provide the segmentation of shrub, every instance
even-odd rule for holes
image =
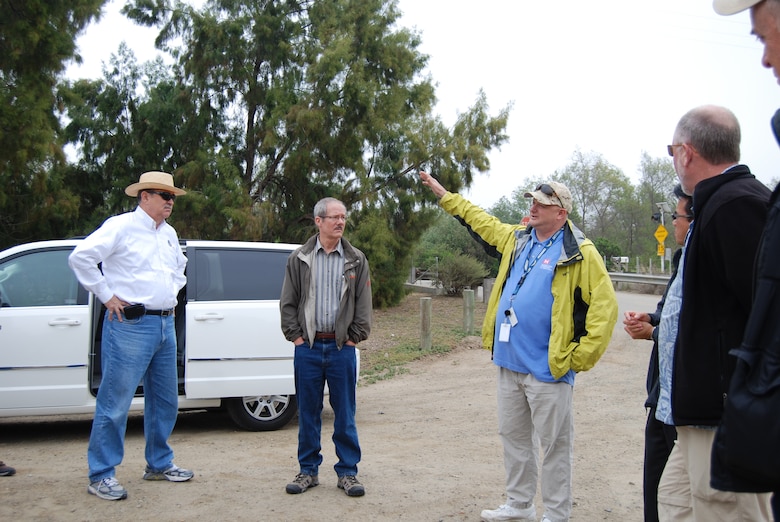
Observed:
[[[439,263],[439,272],[437,284],[444,288],[448,295],[461,295],[464,288],[470,288],[481,283],[483,279],[488,275],[489,271],[482,263],[473,257],[459,253],[447,257]]]

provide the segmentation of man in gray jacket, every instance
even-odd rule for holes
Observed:
[[[294,480],[286,486],[286,493],[298,494],[318,485],[318,467],[322,463],[321,446],[321,419],[325,382],[329,388],[329,400],[335,415],[333,439],[338,460],[334,468],[338,476],[337,486],[349,496],[363,496],[366,490],[357,479],[357,465],[361,456],[355,420],[357,375],[356,344],[368,337],[371,325],[372,305],[369,268],[365,255],[342,237],[347,218],[345,205],[335,198],[324,198],[314,206],[314,220],[319,232],[288,257],[280,302],[282,330],[286,338],[295,344],[294,367],[299,419],[298,454],[300,470]]]

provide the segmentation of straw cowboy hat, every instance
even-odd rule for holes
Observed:
[[[152,189],[166,191],[179,196],[186,194],[185,190],[175,187],[173,181],[173,176],[168,173],[157,171],[150,171],[142,174],[139,179],[139,182],[131,184],[125,189],[125,193],[129,196],[133,197],[137,197],[138,193],[143,190]]]
[[[713,0],[713,6],[716,13],[723,15],[732,15],[747,9],[759,3],[762,0]]]

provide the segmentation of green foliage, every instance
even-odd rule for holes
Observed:
[[[0,248],[25,241],[88,233],[110,215],[134,208],[136,202],[122,193],[144,170],[166,170],[189,194],[178,200],[171,222],[187,238],[302,242],[313,233],[311,210],[318,199],[329,195],[344,200],[351,217],[346,236],[370,256],[376,306],[389,306],[400,301],[410,265],[428,266],[463,255],[478,259],[494,273],[498,265],[454,218],[440,216],[434,195],[419,183],[416,173],[423,166],[454,192],[470,186],[475,176],[489,169],[488,152],[508,141],[505,132],[511,105],[492,113],[483,91],[448,129],[433,112],[435,100],[434,80],[425,74],[428,57],[420,52],[421,35],[402,26],[396,0],[284,0],[274,1],[206,0],[199,9],[175,0],[130,0],[123,11],[138,23],[160,29],[156,44],[176,61],[173,67],[158,61],[139,65],[127,46],[120,47],[105,68],[103,79],[57,83],[68,60],[75,59],[75,36],[97,15],[105,0],[59,2],[0,0],[4,14],[0,22],[0,229]],[[568,184],[576,200],[571,218],[589,236],[605,239],[629,256],[655,256],[655,224],[649,219],[659,202],[676,203],[670,192],[676,180],[670,159],[641,156],[641,181],[637,187],[599,154],[576,151],[564,170],[527,180],[489,210],[504,222],[517,223],[527,214],[529,201],[521,195],[543,180],[555,179]],[[65,146],[73,147],[72,162],[62,153]]]
[[[555,180],[565,184],[572,193],[574,207],[577,211],[581,228],[588,234],[595,236],[612,237],[616,230],[615,226],[616,208],[618,202],[631,197],[633,189],[628,178],[618,169],[609,163],[600,155],[593,153],[583,153],[577,149],[573,155],[571,163],[555,176]]]
[[[615,269],[614,263],[612,260],[613,257],[618,257],[622,255],[619,245],[607,238],[602,237],[598,237],[592,239],[592,240],[598,251],[601,254],[602,258],[606,258],[606,265],[610,271]]]
[[[452,258],[455,254],[461,254],[476,259],[493,273],[497,273],[498,259],[487,253],[485,249],[469,234],[468,229],[455,219],[441,210],[437,210],[436,218],[432,226],[423,233],[413,257],[414,266],[426,270],[436,271],[442,261]]]
[[[678,202],[672,191],[678,180],[671,161],[669,157],[653,158],[643,151],[640,165],[641,177],[633,204],[624,208],[623,228],[629,232],[627,239],[623,234],[622,242],[626,245],[624,251],[630,256],[641,255],[647,257],[656,256],[657,241],[654,236],[658,224],[651,219],[652,214],[658,211],[657,203],[667,202],[673,210]]]
[[[403,261],[406,257],[400,249],[400,238],[391,231],[386,220],[377,214],[366,215],[361,221],[360,226],[351,231],[351,226],[346,230],[351,242],[366,254],[371,271],[372,285],[372,295],[374,306],[378,308],[383,308],[397,304],[404,295],[403,291],[404,273],[400,273],[397,269],[397,256]]]
[[[489,272],[482,263],[470,256],[457,253],[442,260],[439,264],[439,269],[437,282],[445,291],[449,295],[461,295],[464,288],[471,288],[482,283],[483,279],[487,276]]]
[[[511,192],[511,199],[503,195],[494,206],[488,209],[489,213],[496,217],[503,222],[515,224],[521,223],[522,219],[527,216],[530,210],[531,198],[525,198],[524,195],[527,190],[526,188],[518,187]],[[528,190],[536,186],[536,184],[528,183]]]
[[[488,150],[505,142],[508,108],[491,117],[484,92],[449,130],[431,113],[435,99],[432,80],[422,75],[428,57],[419,53],[420,36],[397,25],[400,14],[394,1],[378,0],[355,2],[341,0],[260,2],[210,0],[199,10],[177,2],[135,0],[123,12],[141,24],[160,27],[158,45],[179,59],[172,71],[139,69],[122,51],[113,70],[119,74],[92,88],[100,93],[85,104],[89,113],[71,131],[73,142],[95,130],[95,148],[85,147],[85,166],[115,182],[103,191],[120,195],[126,179],[110,166],[114,158],[123,160],[126,168],[137,176],[141,153],[160,159],[156,168],[172,171],[190,195],[178,201],[173,221],[183,236],[301,242],[313,233],[311,210],[321,197],[332,196],[344,201],[351,216],[347,237],[367,253],[371,265],[375,305],[387,306],[400,300],[408,270],[408,255],[431,220],[429,191],[420,185],[416,173],[422,163],[434,161],[444,175],[458,178],[458,186],[469,186],[475,173],[489,169]],[[90,118],[109,129],[105,139],[121,134],[123,143],[106,143],[96,137],[105,131],[88,123]],[[102,108],[120,108],[127,113],[125,119]],[[105,210],[116,210],[118,201],[107,200]]]
[[[0,249],[18,243],[43,238],[60,237],[77,214],[78,200],[55,167],[62,165],[65,159],[57,134],[59,123],[56,117],[60,102],[56,88],[56,78],[64,71],[68,61],[77,60],[75,38],[91,20],[97,17],[105,0],[75,0],[67,2],[55,2],[40,0],[0,0],[0,127],[0,244]]]

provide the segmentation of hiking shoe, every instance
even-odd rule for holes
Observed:
[[[147,467],[143,476],[143,480],[165,480],[175,482],[182,482],[190,480],[194,475],[193,471],[181,468],[173,464],[168,470],[156,472],[152,471]]]
[[[352,475],[346,475],[338,478],[338,482],[337,484],[338,488],[343,489],[347,496],[363,496],[365,493],[365,489],[363,485],[357,480],[356,476]]]
[[[12,467],[5,464],[4,462],[0,461],[0,476],[11,476],[15,474],[16,472],[15,468]]]
[[[310,475],[302,473],[298,473],[292,483],[287,484],[286,491],[289,494],[299,494],[304,492],[308,489],[319,485],[318,475]]]
[[[121,500],[127,498],[127,491],[118,482],[114,477],[106,477],[99,481],[92,482],[88,487],[88,492],[102,499],[109,500]]]
[[[483,522],[505,522],[509,521],[522,522],[536,522],[536,508],[532,505],[523,509],[514,507],[509,505],[501,505],[500,507],[494,510],[483,510],[481,513],[481,518]]]

